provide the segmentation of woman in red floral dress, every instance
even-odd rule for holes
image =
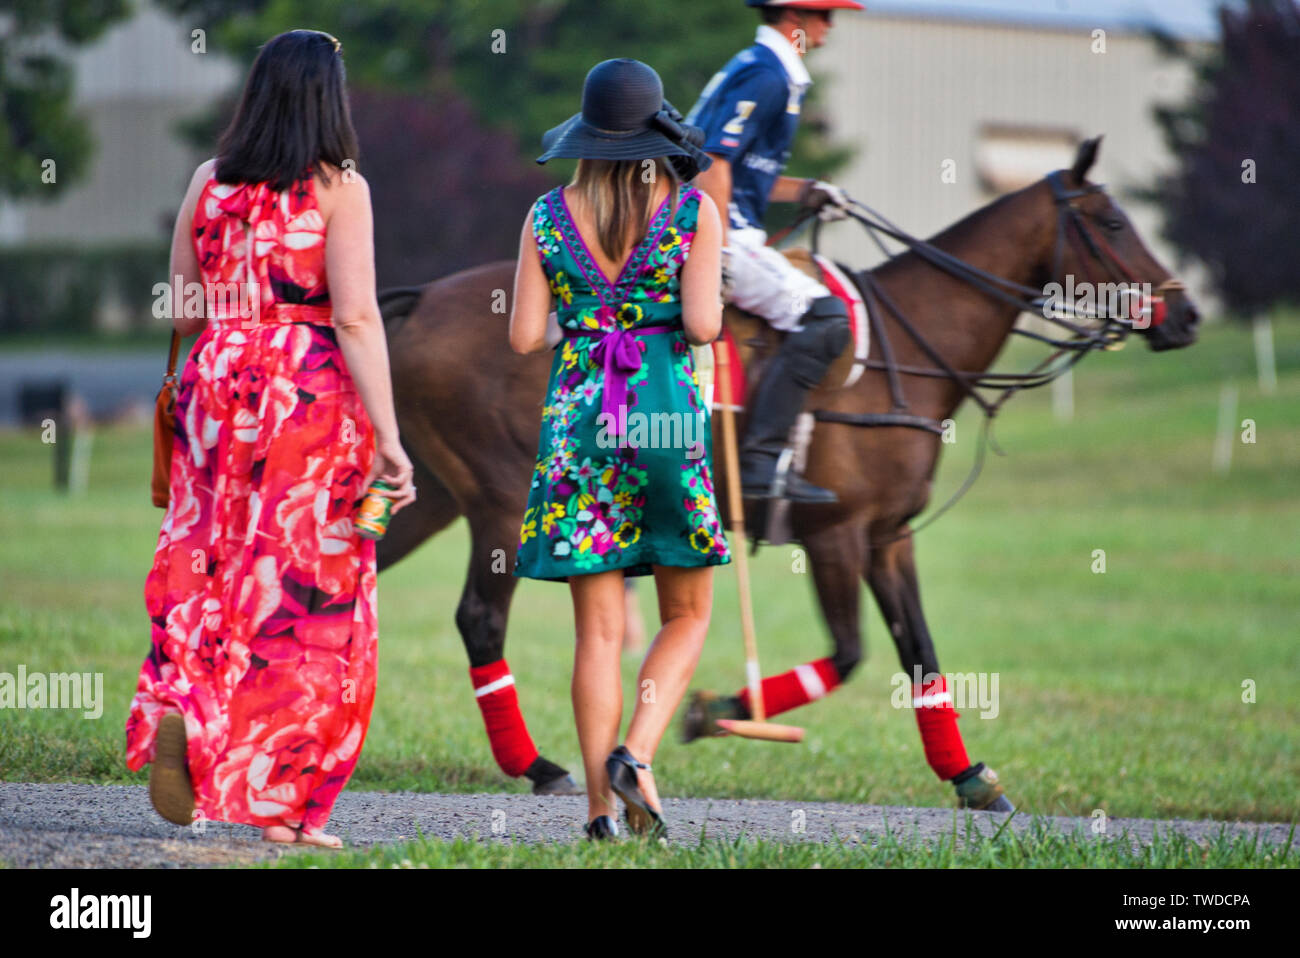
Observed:
[[[151,762],[150,796],[161,815],[181,825],[199,817],[261,826],[266,840],[339,846],[340,840],[323,832],[334,803],[355,767],[368,727],[375,689],[377,636],[375,542],[356,536],[352,526],[358,502],[375,477],[391,482],[395,510],[413,500],[412,468],[398,441],[384,334],[374,292],[372,229],[368,186],[355,170],[355,137],[349,116],[338,40],[317,31],[295,30],[268,41],[253,66],[239,107],[214,159],[198,167],[177,220],[171,262],[174,325],[183,336],[202,330],[181,376],[169,503],[144,593],[153,635],[127,722],[127,764],[133,771]]]

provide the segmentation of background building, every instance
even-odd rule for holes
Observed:
[[[71,54],[76,72],[76,104],[94,133],[95,153],[88,175],[55,202],[8,204],[0,216],[0,242],[8,244],[64,244],[91,245],[166,240],[170,235],[171,222],[194,167],[205,157],[179,137],[178,127],[226,92],[241,78],[235,65],[216,52],[193,53],[193,27],[143,2],[137,15],[109,30],[99,42]]]
[[[837,141],[857,147],[856,156],[836,178],[850,193],[914,235],[928,236],[1001,194],[1027,185],[1051,170],[1068,165],[1080,140],[1105,134],[1093,181],[1106,183],[1161,261],[1188,280],[1199,299],[1208,295],[1195,275],[1179,269],[1173,251],[1159,238],[1159,211],[1132,198],[1131,189],[1146,185],[1170,163],[1151,111],[1157,104],[1185,99],[1193,78],[1184,66],[1159,56],[1146,30],[1152,23],[1185,41],[1211,43],[1217,27],[1209,4],[1170,3],[1159,16],[1139,4],[1106,0],[1086,4],[1087,13],[1071,12],[1069,5],[1011,0],[940,4],[894,0],[875,0],[866,13],[837,15],[829,43],[809,57]],[[877,262],[880,253],[859,228],[843,224],[825,232],[828,250],[854,265]]]

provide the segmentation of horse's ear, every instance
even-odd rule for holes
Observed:
[[[1077,185],[1082,185],[1085,181],[1088,173],[1096,159],[1102,137],[1101,135],[1084,141],[1079,146],[1071,171]]]

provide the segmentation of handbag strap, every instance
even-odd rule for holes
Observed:
[[[175,379],[175,371],[181,343],[181,337],[178,331],[173,330],[170,345],[170,351],[167,369],[164,379],[164,383],[169,383]]]

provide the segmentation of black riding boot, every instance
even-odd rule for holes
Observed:
[[[829,366],[847,345],[850,334],[848,316],[842,300],[832,296],[815,299],[801,320],[800,326],[788,333],[747,404],[748,417],[745,436],[741,446],[741,475],[743,495],[747,498],[766,498],[770,496],[779,458],[786,446],[790,430],[801,411],[808,391],[818,384]],[[833,492],[811,484],[790,470],[782,497],[794,502],[815,503],[832,503],[838,500]]]

